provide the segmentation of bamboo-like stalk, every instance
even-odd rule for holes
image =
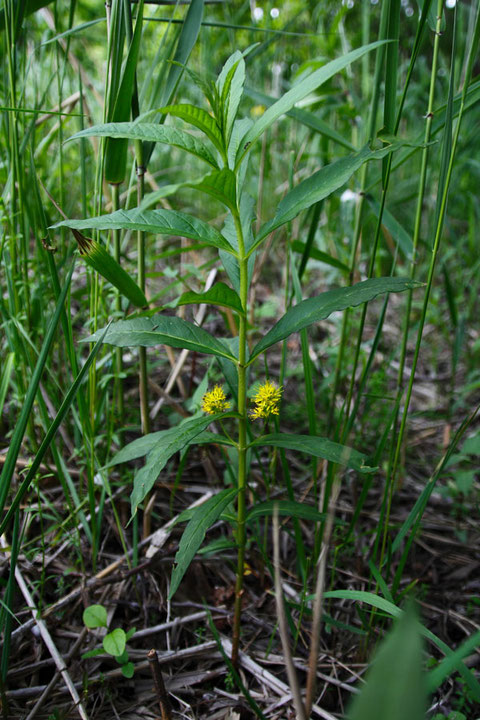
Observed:
[[[414,279],[424,202],[429,152],[428,144],[430,140],[434,106],[435,87],[437,75],[438,58],[443,7],[443,0],[438,0],[437,11],[437,23],[434,40],[433,52],[428,103],[425,119],[425,133],[424,138],[425,146],[422,151],[414,225],[412,255],[410,265],[410,278]],[[400,400],[404,390],[404,372],[410,326],[410,321],[412,301],[412,291],[407,291],[407,301],[400,359],[397,377],[397,408],[393,423],[393,433],[395,438],[398,419]],[[386,490],[387,494],[387,499],[380,559],[380,567],[382,567],[385,550],[398,461],[397,443],[393,442]]]
[[[439,209],[432,252],[428,272],[426,288],[418,330],[410,377],[399,431],[396,444],[391,474],[391,486],[394,486],[407,420],[409,408],[420,350],[429,302],[440,244],[447,205],[449,187],[453,170],[454,161],[465,104],[466,96],[480,35],[480,9],[477,5],[477,13],[474,33],[467,63],[459,113],[449,156],[448,167]],[[438,0],[438,6],[437,10],[438,16],[436,32],[438,38],[441,28],[441,19],[443,4],[443,0]],[[382,549],[384,553],[386,540],[384,539]]]
[[[119,426],[123,432],[125,411],[124,402],[124,385],[122,376],[123,368],[122,348],[115,348],[115,388],[114,393],[116,405]],[[112,231],[114,255],[115,260],[120,264],[121,246],[121,231],[116,229]],[[119,184],[112,184],[112,206],[114,211],[119,209]],[[122,311],[120,294],[117,290],[115,304],[117,313],[120,318]]]

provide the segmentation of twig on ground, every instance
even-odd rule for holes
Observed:
[[[160,708],[162,720],[171,720],[171,713],[169,701],[158,659],[158,655],[156,649],[151,649],[147,654],[148,661],[149,661],[155,687],[156,693]]]

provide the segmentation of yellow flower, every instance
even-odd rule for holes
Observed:
[[[279,415],[279,403],[281,398],[282,388],[267,380],[264,384],[260,386],[254,398],[254,402],[256,406],[251,413],[251,419],[267,418],[271,415]]]
[[[218,412],[224,412],[230,408],[230,403],[226,401],[226,397],[222,388],[217,384],[211,391],[209,391],[203,396],[202,405],[202,410],[208,414],[214,414]]]

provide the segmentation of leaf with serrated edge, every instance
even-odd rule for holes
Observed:
[[[195,555],[202,543],[208,528],[212,526],[224,510],[236,497],[238,489],[226,489],[216,495],[197,508],[196,508],[181,538],[175,560],[176,565],[173,569],[170,588],[169,599],[173,597],[184,575]]]
[[[234,416],[234,413],[219,413],[205,416],[187,421],[175,429],[175,433],[169,436],[166,442],[162,439],[150,452],[147,457],[146,463],[135,476],[133,490],[131,494],[131,504],[132,516],[136,513],[138,506],[149,492],[158,478],[161,472],[172,455],[181,450],[208,427],[208,425],[216,420]]]
[[[368,160],[378,157],[378,151],[371,151],[368,147],[364,147],[360,152],[345,157],[325,166],[309,177],[304,180],[287,193],[279,205],[274,218],[263,225],[254,241],[253,248],[257,247],[271,232],[295,218],[302,211],[325,198],[344,185],[357,170]]]
[[[421,287],[423,283],[401,278],[372,278],[348,287],[338,288],[326,292],[316,297],[306,299],[290,309],[263,338],[253,349],[249,363],[268,348],[292,334],[312,324],[328,317],[331,313],[362,304],[373,299],[380,294],[391,292],[402,292],[406,290]]]
[[[242,307],[240,299],[237,293],[224,283],[220,282],[213,285],[210,289],[203,293],[187,292],[181,295],[176,305],[195,304],[193,303],[204,304],[208,304],[229,307],[242,314]]]
[[[294,450],[301,452],[352,468],[360,472],[367,473],[374,472],[377,468],[366,465],[366,456],[358,451],[325,438],[316,436],[278,433],[274,434],[265,435],[252,442],[249,446],[265,445]]]
[[[107,467],[125,463],[138,458],[145,457],[160,441],[167,443],[171,438],[176,436],[178,432],[178,427],[174,427],[165,430],[149,433],[134,440],[119,450],[113,457],[107,465]],[[212,432],[204,431],[192,440],[192,444],[203,444],[212,443],[233,445],[233,441],[221,435]]]
[[[236,178],[234,173],[228,168],[223,168],[222,170],[211,173],[196,181],[185,183],[190,187],[198,189],[213,197],[221,202],[233,212],[236,212]]]
[[[221,133],[217,125],[215,118],[205,110],[189,104],[180,104],[163,107],[158,112],[175,116],[196,127],[205,133],[219,151],[222,152],[223,150]]]
[[[51,227],[58,227],[65,226],[73,229],[82,230],[86,229],[109,230],[121,229],[136,230],[158,234],[185,237],[216,247],[232,254],[236,253],[220,232],[207,223],[180,211],[158,209],[156,210],[140,210],[136,208],[129,210],[119,210],[112,213],[96,217],[76,220],[72,219],[62,221]]]
[[[145,317],[122,320],[111,324],[103,342],[119,347],[150,347],[163,344],[177,348],[183,348],[226,358],[234,362],[236,358],[229,352],[227,347],[204,329],[180,318],[161,315],[155,315],[149,318]],[[94,334],[83,341],[92,342],[100,337],[102,331],[98,331]]]
[[[168,126],[144,122],[124,122],[120,123],[108,123],[91,127],[81,131],[72,136],[69,141],[83,137],[99,137],[122,138],[152,142],[170,145],[186,151],[205,161],[217,170],[218,164],[210,149],[199,139],[180,129]]]

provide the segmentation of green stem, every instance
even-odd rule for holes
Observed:
[[[442,194],[435,233],[435,237],[427,279],[427,284],[418,331],[412,366],[401,423],[396,445],[392,471],[392,486],[394,485],[408,414],[423,333],[436,264],[442,233],[447,204],[449,187],[453,170],[454,161],[461,123],[465,106],[465,100],[480,36],[480,11],[477,10],[475,29],[466,70],[460,108],[451,148],[447,172]],[[443,0],[438,1],[438,15],[436,41],[440,32],[441,12],[443,5]]]
[[[239,350],[237,371],[238,375],[238,387],[237,406],[240,417],[238,427],[238,484],[237,507],[237,546],[238,550],[235,595],[234,622],[232,645],[232,664],[237,665],[239,647],[242,604],[246,532],[245,528],[246,514],[247,458],[247,448],[246,373],[248,290],[248,260],[245,253],[245,245],[240,217],[238,210],[233,214],[238,241],[240,276],[240,297],[243,311],[240,316],[239,329]]]
[[[123,432],[124,424],[124,408],[123,385],[122,373],[123,367],[122,348],[116,348],[115,353],[116,364],[115,383],[115,394],[120,432]],[[116,261],[120,264],[120,245],[121,235],[120,230],[112,230],[114,250],[114,256]],[[119,184],[112,184],[112,207],[114,211],[119,210]],[[116,302],[116,309],[118,317],[122,315],[121,300],[121,295],[117,291]]]
[[[437,75],[438,56],[442,9],[442,1],[440,0],[437,9],[437,26],[434,41],[432,64],[424,140],[425,146],[422,151],[421,163],[414,226],[412,255],[410,265],[410,278],[414,280],[418,245],[420,234],[426,182],[429,150],[428,144],[430,139],[433,116],[435,84]],[[409,334],[412,299],[412,293],[410,289],[407,293],[407,306],[405,314],[405,320],[397,380],[396,410],[393,425],[394,438],[397,429],[400,401],[404,388],[403,378],[407,352],[407,346]],[[385,552],[394,487],[399,455],[395,442],[393,442],[391,451],[390,464],[390,471],[388,475],[388,492],[381,550],[380,567],[382,567]],[[403,431],[399,432],[403,438]]]

